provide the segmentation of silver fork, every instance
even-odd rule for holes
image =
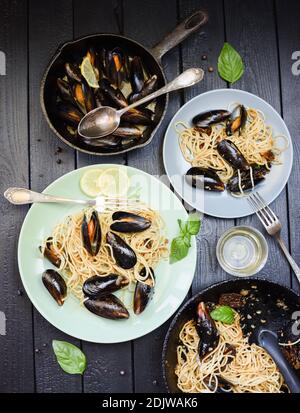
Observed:
[[[267,206],[266,202],[258,192],[254,192],[247,197],[249,203],[265,228],[269,235],[273,236],[277,241],[286,257],[297,277],[300,283],[300,268],[290,254],[281,236],[281,231],[282,227],[281,222],[269,206]]]
[[[117,208],[126,208],[131,209],[138,210],[143,208],[143,203],[137,199],[130,199],[123,197],[109,197],[99,196],[94,199],[89,200],[79,199],[73,199],[41,193],[36,192],[25,188],[18,188],[12,187],[7,189],[4,193],[4,197],[10,202],[15,205],[20,205],[36,203],[71,203],[84,205],[97,208],[96,209],[100,212],[115,210]]]

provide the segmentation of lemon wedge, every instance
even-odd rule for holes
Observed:
[[[98,178],[97,184],[101,194],[105,196],[117,197],[126,195],[130,185],[130,180],[126,172],[119,168],[110,168],[103,171],[102,174]]]
[[[99,88],[98,80],[97,79],[97,75],[91,63],[89,56],[86,56],[83,60],[81,65],[80,67],[82,76],[84,77],[90,87],[95,88]]]
[[[84,193],[88,196],[93,198],[99,195],[100,193],[100,189],[98,185],[99,178],[103,172],[103,169],[88,169],[82,176],[80,180],[80,187],[83,193]]]

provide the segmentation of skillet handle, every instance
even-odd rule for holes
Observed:
[[[165,38],[152,48],[151,52],[158,61],[160,61],[163,55],[170,50],[180,43],[185,39],[191,34],[196,31],[208,21],[208,15],[206,11],[198,10],[179,24],[172,32],[168,34]]]
[[[258,339],[259,345],[265,349],[270,355],[276,364],[284,379],[291,393],[300,393],[300,380],[294,369],[291,366],[284,356],[282,352],[278,343],[278,339],[276,334],[269,330],[262,330],[259,334]]]

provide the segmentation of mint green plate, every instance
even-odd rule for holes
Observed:
[[[62,221],[64,217],[79,211],[81,206],[57,204],[35,204],[30,209],[25,219],[20,233],[18,249],[18,262],[23,285],[30,299],[39,312],[53,325],[67,334],[86,341],[101,343],[114,343],[127,341],[143,336],[162,325],[177,309],[185,298],[193,279],[196,265],[196,242],[194,238],[187,258],[171,265],[168,260],[162,261],[156,269],[156,281],[155,294],[145,310],[141,315],[137,316],[130,310],[130,318],[126,320],[109,320],[96,316],[83,307],[75,297],[70,294],[62,307],[58,306],[42,284],[41,276],[44,270],[53,267],[50,263],[40,255],[38,247],[43,239],[50,234],[54,226]],[[187,219],[187,213],[179,200],[168,188],[156,178],[140,170],[125,166],[103,164],[90,166],[73,171],[58,179],[45,189],[46,193],[74,198],[86,198],[80,189],[79,183],[82,175],[87,169],[118,167],[126,170],[131,180],[132,187],[140,186],[141,199],[153,208],[159,211],[166,225],[166,235],[171,243],[172,238],[178,235],[178,226],[177,219]],[[132,294],[128,291],[121,297],[126,304],[132,302]]]

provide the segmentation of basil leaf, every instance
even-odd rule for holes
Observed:
[[[200,217],[198,213],[195,213],[190,215],[187,224],[187,230],[190,235],[197,235],[200,229],[201,225]]]
[[[235,312],[234,311],[231,307],[227,306],[219,306],[210,313],[210,315],[215,321],[219,321],[225,324],[233,324],[235,316]]]
[[[170,259],[171,263],[181,260],[186,257],[188,253],[189,247],[186,242],[186,238],[180,236],[173,239],[171,245]]]
[[[56,356],[58,362],[60,366],[66,373],[73,374],[83,374],[86,368],[86,358],[83,352],[79,348],[72,344],[64,341],[53,340],[52,343],[53,350]]]
[[[235,83],[236,81],[240,79],[244,72],[244,64],[240,55],[229,43],[225,43],[219,56],[218,61],[218,71],[220,76],[225,80],[231,83]]]

